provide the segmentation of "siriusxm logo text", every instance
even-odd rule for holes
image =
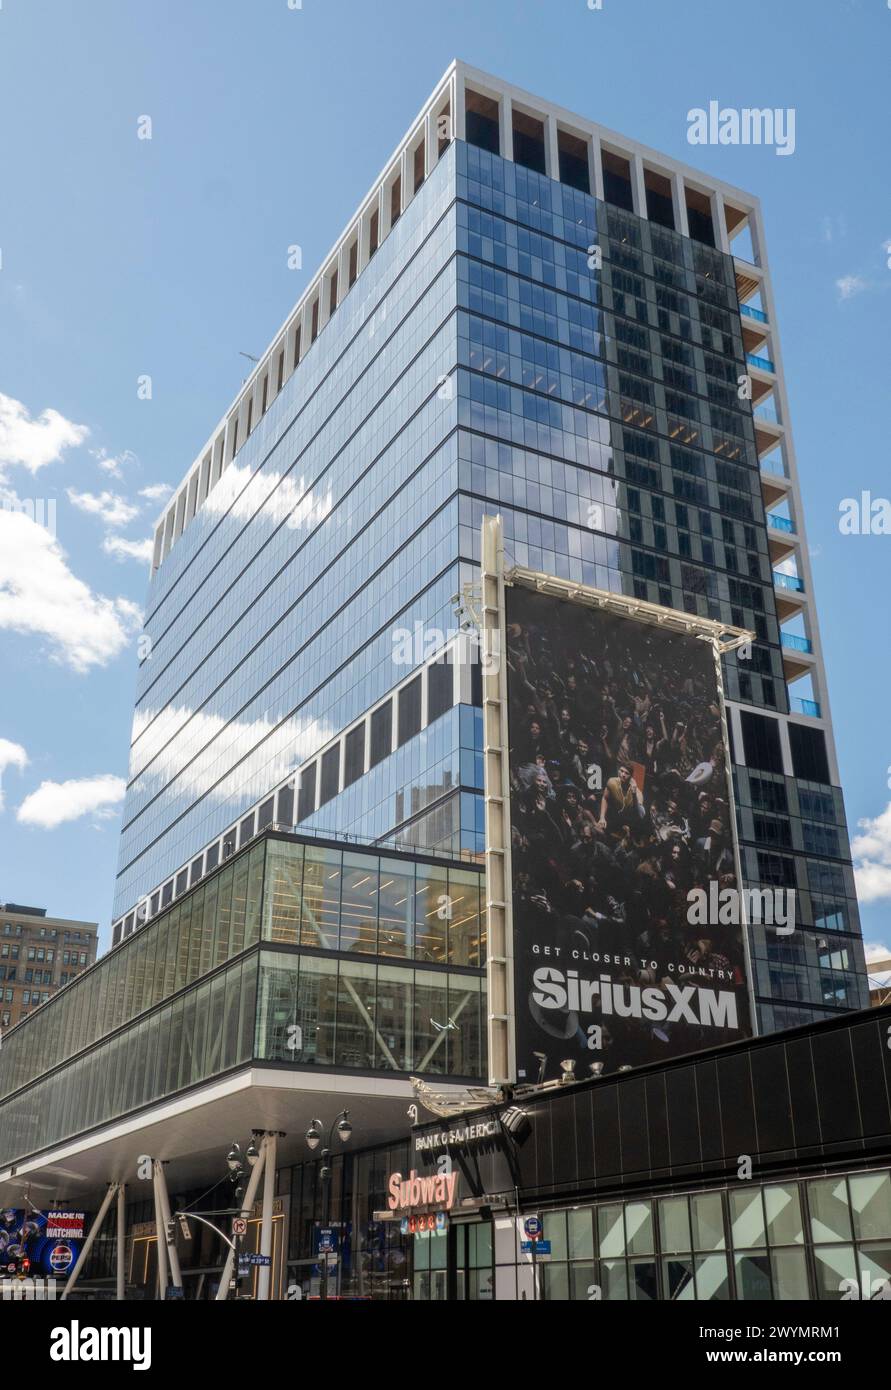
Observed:
[[[679,1022],[730,1029],[738,1029],[736,998],[732,991],[717,991],[692,985],[679,987],[666,980],[664,989],[614,984],[606,974],[595,980],[581,979],[576,971],[562,972],[552,967],[542,967],[534,972],[532,999],[541,1007],[547,1009],[566,1009],[583,1014],[595,1012],[595,999],[602,1014],[647,1019],[654,1022]]]

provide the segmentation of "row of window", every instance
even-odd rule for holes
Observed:
[[[286,827],[304,822],[322,807],[451,709],[455,702],[456,667],[450,653],[445,653],[412,678],[301,770],[295,808],[294,779],[281,787],[181,870],[131,913],[115,924],[112,934],[113,947],[178,898],[270,824]],[[403,658],[405,665],[417,665],[417,635],[406,631],[404,655],[394,641],[394,663]]]

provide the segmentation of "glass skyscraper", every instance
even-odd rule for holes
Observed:
[[[479,675],[458,639],[457,597],[477,576],[481,516],[502,514],[507,561],[753,630],[752,651],[725,664],[744,877],[749,886],[795,888],[799,930],[788,936],[750,929],[761,1028],[785,1027],[867,1003],[862,948],[758,199],[460,63],[454,63],[186,477],[157,526],[115,898],[115,944],[176,901],[267,826],[477,860],[483,849]]]

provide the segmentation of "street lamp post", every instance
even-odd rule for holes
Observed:
[[[322,1185],[322,1208],[326,1225],[330,1228],[332,1222],[330,1201],[331,1189],[330,1147],[335,1129],[340,1140],[344,1144],[348,1142],[352,1133],[352,1127],[347,1110],[343,1110],[332,1123],[328,1132],[327,1141],[319,1155],[320,1164],[319,1175]],[[315,1152],[322,1141],[324,1130],[322,1122],[314,1118],[306,1134],[306,1142],[311,1151]],[[328,1250],[323,1253],[320,1298],[326,1300],[328,1295]]]

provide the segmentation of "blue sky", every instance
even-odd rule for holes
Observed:
[[[56,539],[0,511],[0,776],[0,899],[44,905],[53,913],[99,921],[107,940],[135,676],[139,612],[147,573],[137,554],[162,504],[157,489],[177,484],[247,374],[243,352],[260,355],[449,61],[456,56],[759,194],[763,204],[849,824],[872,820],[866,851],[864,936],[891,948],[891,739],[886,712],[890,673],[885,608],[891,570],[891,536],[839,534],[839,504],[846,495],[891,493],[883,413],[887,391],[891,221],[885,93],[891,41],[891,10],[885,0],[751,0],[743,7],[706,0],[603,0],[599,11],[583,0],[374,0],[303,0],[302,10],[272,0],[5,0],[0,11],[0,145],[5,185],[0,222],[0,492],[56,503]],[[796,108],[796,150],[782,159],[770,148],[687,145],[687,111],[713,99],[723,106]],[[302,245],[304,272],[287,269],[287,247]],[[136,139],[141,115],[152,116],[152,141]],[[136,396],[141,374],[152,377],[152,400]]]

